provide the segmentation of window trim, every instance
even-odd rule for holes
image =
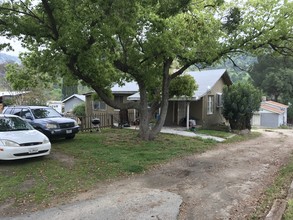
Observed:
[[[94,100],[92,103],[92,107],[94,111],[106,111],[107,109],[107,105],[104,101],[98,100]],[[95,103],[99,103],[99,106],[101,106],[101,102],[103,102],[105,106],[105,108],[95,108]]]
[[[214,95],[208,95],[207,100],[207,115],[210,115],[214,114]]]
[[[222,108],[223,106],[223,104],[222,93],[216,93],[216,96],[217,108]]]

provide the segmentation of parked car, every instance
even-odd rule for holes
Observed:
[[[71,139],[75,137],[75,134],[79,132],[79,127],[77,123],[74,119],[64,117],[58,112],[54,109],[50,107],[44,106],[9,106],[4,108],[3,114],[11,114],[19,116],[23,118],[29,122],[33,127],[46,135],[49,139],[56,138],[62,138]]]
[[[13,115],[6,115],[0,114],[0,160],[11,160],[28,158],[49,155],[51,150],[51,144],[47,136],[40,132],[36,130],[27,122],[21,118],[17,116]]]

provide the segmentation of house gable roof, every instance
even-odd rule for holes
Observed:
[[[29,93],[29,91],[0,91],[0,97],[9,96],[15,96]]]
[[[112,93],[115,94],[133,94],[139,91],[139,88],[137,83],[135,82],[125,82],[127,83],[123,83],[125,84],[121,86],[117,84],[115,84],[111,89]]]
[[[273,101],[265,101],[266,104],[279,107],[280,108],[288,108],[289,106],[288,105],[284,105],[284,104]]]
[[[138,92],[139,90],[138,84],[135,82],[125,82],[124,85],[121,86],[117,84],[114,85],[111,89],[112,94],[119,94],[124,95],[122,94],[131,95]],[[92,94],[96,92],[92,91],[87,93],[83,94],[86,96],[88,96]]]
[[[198,88],[195,92],[192,98],[194,100],[198,99],[202,97],[222,78],[224,81],[226,85],[232,85],[232,82],[226,70],[227,69],[213,69],[215,70],[210,70],[194,71],[184,73],[193,76],[198,86]],[[131,95],[127,97],[127,100],[132,100],[132,101],[141,99],[140,98],[138,83],[134,82],[127,82],[122,86],[117,85],[119,84],[115,84],[111,89],[112,93],[115,94],[128,94]],[[94,92],[89,92],[91,93],[87,93],[84,95],[89,95],[93,93]],[[178,97],[174,99],[178,100]]]
[[[75,97],[75,98],[79,99],[84,102],[85,102],[85,95],[74,94],[70,96],[62,101],[62,103],[64,103],[71,99]]]
[[[282,114],[283,114],[288,107],[288,106],[277,102],[271,101],[265,101],[261,103],[260,109],[263,110],[268,111],[273,113]]]
[[[216,69],[214,70],[210,70],[196,71],[188,72],[186,73],[192,76],[193,76],[198,86],[198,88],[194,93],[193,98],[199,99],[200,98],[206,95],[206,93],[210,91],[220,79],[221,78],[223,79],[226,85],[232,85],[232,82],[226,70],[227,69]]]

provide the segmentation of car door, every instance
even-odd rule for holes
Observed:
[[[10,113],[8,114],[11,114],[15,115],[20,116],[21,110],[23,109],[19,108],[12,108]]]
[[[35,129],[39,130],[39,126],[34,122],[34,117],[30,109],[28,108],[22,108],[20,115],[20,117],[21,117],[32,125]]]

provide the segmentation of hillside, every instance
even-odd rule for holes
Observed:
[[[9,55],[4,53],[0,53],[0,64],[9,63],[13,63],[17,62],[15,63],[20,63],[20,59],[18,57]]]

